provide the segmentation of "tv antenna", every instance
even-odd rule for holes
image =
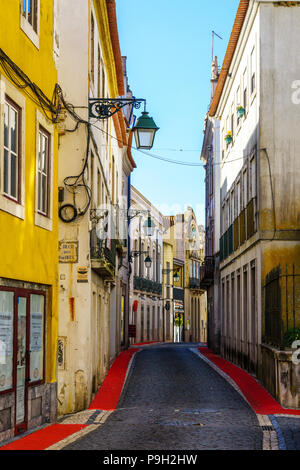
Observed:
[[[220,39],[223,40],[223,38],[213,31],[212,32],[212,63],[214,60],[214,36],[216,36]]]

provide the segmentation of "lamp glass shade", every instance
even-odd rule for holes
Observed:
[[[137,149],[146,149],[150,150],[153,146],[155,134],[159,128],[156,125],[152,117],[148,116],[148,112],[143,112],[139,118],[133,130],[135,137],[136,145]]]
[[[150,237],[152,237],[154,233],[155,228],[155,224],[152,220],[150,216],[148,216],[148,217],[144,224],[143,229],[144,227],[144,232],[145,236]]]
[[[173,277],[174,281],[175,282],[179,282],[180,278],[178,273],[175,273]]]
[[[145,264],[146,268],[150,269],[152,264],[152,260],[149,255],[148,255],[145,260]]]

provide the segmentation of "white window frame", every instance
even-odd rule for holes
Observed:
[[[49,197],[49,190],[51,182],[50,181],[50,162],[51,142],[51,138],[49,134],[41,127],[39,129],[39,146],[38,150],[39,154],[37,170],[37,177],[39,181],[39,175],[42,179],[44,177],[46,181],[46,185],[44,197],[45,197],[45,201],[43,201],[43,193],[40,191],[41,187],[38,183],[38,198],[37,202],[38,206],[38,210],[41,215],[48,217]],[[46,162],[45,169],[40,167],[41,160],[40,155],[42,150],[41,146],[43,143],[44,140],[46,144],[45,150],[45,154]],[[42,207],[45,203],[45,212]]]
[[[60,8],[59,4],[60,0],[54,0],[53,3],[53,50],[54,58],[55,62],[56,60],[60,55],[60,47],[59,26],[59,22]]]
[[[35,46],[38,50],[39,48],[39,44],[40,22],[40,0],[33,0],[37,2],[37,31],[34,30],[33,25],[30,24],[28,20],[27,9],[24,17],[24,9],[23,5],[25,0],[20,0],[20,26],[23,31]],[[27,4],[27,0],[26,0],[26,6]]]
[[[246,67],[243,74],[243,97],[242,95],[243,106],[245,110],[244,118],[246,117],[249,105],[249,98],[250,96],[248,84],[248,68]],[[246,104],[245,101],[245,90],[246,92]]]
[[[231,224],[233,224],[235,219],[235,194],[234,189],[233,189],[230,194],[231,206]]]
[[[3,184],[3,190],[5,195],[13,200],[18,203],[19,201],[20,160],[21,157],[20,152],[19,138],[21,111],[14,103],[7,99],[6,98],[4,105],[4,126],[5,124],[5,112],[6,106],[8,109],[8,142],[6,146],[4,140],[4,156],[7,151],[8,161],[8,175],[6,183],[8,187],[6,193],[5,188],[5,181]],[[12,149],[11,140],[11,112],[14,112],[16,116],[16,120],[15,124],[16,128],[16,149],[14,150]],[[15,180],[15,185],[16,195],[12,194],[11,180],[12,161],[15,158],[16,163]],[[5,179],[3,175],[3,180]]]
[[[52,232],[53,220],[53,160],[54,138],[54,131],[53,124],[42,114],[36,109],[36,158],[35,181],[35,225]],[[49,178],[48,185],[49,188],[48,193],[48,214],[44,215],[39,211],[38,206],[38,179],[39,157],[39,141],[40,131],[42,127],[48,132],[50,140],[49,165],[50,169],[48,177]]]
[[[256,70],[256,46],[254,46],[251,53],[250,58],[250,74],[251,72],[250,79],[250,91],[251,97],[255,94],[256,90],[257,75]],[[251,87],[252,89],[252,81],[253,75],[255,76],[254,81],[254,87],[252,91]]]
[[[256,197],[256,159],[254,155],[250,160],[250,173],[251,191],[251,199]]]
[[[246,208],[248,203],[248,173],[247,168],[243,170],[242,178],[243,192],[243,207]]]
[[[241,184],[240,179],[237,183],[236,189],[237,193],[237,216],[239,216],[241,211]]]
[[[0,131],[0,176],[1,174],[0,183],[0,209],[14,216],[24,220],[25,216],[25,107],[26,99],[4,76],[0,75],[0,124],[1,122]],[[19,106],[21,114],[21,133],[19,134],[21,155],[20,162],[20,181],[19,179],[20,190],[19,201],[14,201],[5,195],[4,190],[4,177],[3,179],[4,171],[4,117],[5,97],[6,95],[17,105]]]

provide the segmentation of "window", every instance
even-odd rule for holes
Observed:
[[[244,72],[243,79],[243,106],[245,110],[245,114],[246,112],[248,103],[247,94],[247,68]]]
[[[0,392],[10,391],[15,387],[17,395],[17,414],[16,418],[23,418],[25,391],[25,377],[29,377],[29,385],[39,382],[44,381],[45,317],[45,293],[21,289],[0,287]],[[17,383],[14,384],[13,376],[17,377]],[[27,361],[27,352],[29,353]]]
[[[20,199],[20,169],[21,171],[20,159],[21,112],[20,108],[7,98],[6,99],[4,105],[4,154],[3,177],[4,178],[3,187],[5,195],[13,199],[18,203]]]
[[[11,389],[13,385],[13,340],[14,336],[13,332],[14,320],[14,292],[0,291],[0,392]]]
[[[37,175],[38,181],[37,209],[39,213],[45,216],[49,216],[49,204],[50,182],[50,136],[47,131],[40,127],[39,134],[38,163]]]
[[[156,281],[156,253],[155,248],[153,248],[152,261],[152,280],[155,281]]]
[[[237,185],[237,216],[239,216],[241,208],[241,191],[240,182],[238,182]]]
[[[97,207],[100,207],[101,201],[101,177],[99,169],[97,169]]]
[[[30,382],[34,382],[38,381],[43,380],[44,372],[44,317],[45,299],[44,295],[31,294],[30,299]]]
[[[240,106],[241,102],[240,91],[240,87],[238,87],[236,94],[236,107]],[[240,117],[238,113],[237,116],[237,128],[240,122]]]
[[[40,0],[21,0],[20,19],[20,26],[22,30],[35,46],[39,50],[39,30],[40,24],[39,20],[40,12]],[[54,40],[54,52],[58,55],[58,44],[55,43],[55,40],[58,39],[58,35],[56,34],[56,37]],[[56,29],[56,33],[57,33],[57,28]]]
[[[102,88],[101,97],[104,98],[105,96],[105,74],[103,66],[102,67]]]
[[[253,157],[250,162],[250,176],[251,192],[251,196],[253,199],[256,195],[256,173],[255,162],[255,158]]]
[[[26,99],[2,74],[0,80],[0,88],[5,91],[0,102],[0,199],[0,209],[14,216],[24,220],[25,216],[25,134],[22,130],[25,129],[25,121]]]
[[[101,89],[101,58],[100,47],[98,44],[98,65],[97,63],[98,68],[97,85],[97,95],[98,99],[100,97]]]
[[[255,91],[256,85],[256,54],[255,47],[254,47],[251,54],[251,94]]]
[[[53,150],[54,132],[53,124],[48,121],[43,114],[36,110],[36,175],[35,182],[36,186],[35,191],[35,225],[47,230],[52,231],[53,219],[53,163],[54,154]]]
[[[95,52],[94,50],[95,28],[93,15],[91,15],[91,45],[90,43],[91,51],[91,80],[94,84],[94,58]]]
[[[23,2],[22,15],[31,26],[35,32],[36,34],[38,31],[38,0],[23,0]]]
[[[231,193],[231,223],[233,223],[235,218],[235,213],[234,196],[234,189]]]
[[[230,226],[230,202],[229,197],[226,201],[226,231]]]
[[[221,233],[224,234],[225,232],[225,206],[223,203],[221,213]]]
[[[248,198],[248,192],[247,175],[247,171],[244,171],[243,176],[243,206],[245,207],[247,206]]]

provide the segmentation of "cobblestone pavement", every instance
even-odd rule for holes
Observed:
[[[276,429],[278,437],[279,442],[279,446],[281,450],[300,450],[300,417],[285,417],[278,415],[270,417],[272,421],[273,425]]]
[[[255,413],[237,392],[213,369],[188,349],[192,345],[158,345],[145,348],[136,355],[121,398],[117,410],[110,415],[102,426],[66,447],[65,450],[204,450],[232,450],[243,449],[247,450],[262,449],[263,434]]]

